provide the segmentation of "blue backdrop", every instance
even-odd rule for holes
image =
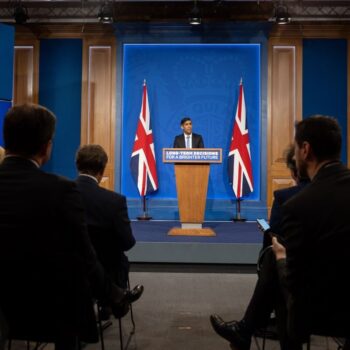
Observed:
[[[0,100],[0,146],[4,147],[3,132],[3,123],[5,115],[8,110],[12,105],[13,104],[9,101],[6,101]]]
[[[180,128],[180,120],[184,115],[192,117],[194,132],[202,134],[206,147],[223,148],[224,162],[220,165],[212,165],[209,179],[208,198],[228,199],[235,197],[228,181],[227,157],[237,103],[240,79],[243,78],[253,167],[254,191],[248,199],[259,199],[260,193],[260,136],[261,132],[260,113],[261,109],[260,102],[260,44],[125,44],[123,50],[122,140],[121,175],[122,193],[129,198],[140,198],[136,186],[131,177],[129,163],[141,106],[143,80],[146,79],[148,91],[151,119],[155,145],[159,186],[159,190],[154,194],[154,198],[176,198],[176,189],[173,165],[162,163],[162,147],[172,147],[174,137],[182,132]]]

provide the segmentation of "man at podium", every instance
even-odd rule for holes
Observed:
[[[190,118],[188,117],[184,117],[181,121],[181,129],[183,129],[183,134],[177,135],[174,140],[173,148],[204,148],[204,144],[202,136],[198,134],[192,133],[192,122]]]

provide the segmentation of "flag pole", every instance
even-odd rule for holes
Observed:
[[[150,215],[149,217],[147,213],[146,196],[142,196],[142,201],[143,213],[142,215],[137,217],[138,220],[145,221],[151,220],[152,218]]]
[[[236,197],[236,215],[232,220],[235,222],[242,222],[247,220],[241,217],[241,198],[248,195],[249,193],[253,192],[253,175],[252,162],[250,152],[250,145],[246,114],[246,109],[243,86],[242,77],[239,86],[239,91],[237,107],[234,122],[228,157],[229,175],[230,182],[234,193]]]
[[[236,205],[236,215],[232,220],[235,222],[245,222],[246,220],[246,219],[241,217],[241,198],[237,198]]]
[[[130,164],[131,170],[131,174],[135,181],[141,198],[143,215],[137,217],[138,220],[149,220],[153,219],[147,214],[147,206],[146,195],[157,190],[158,188],[158,181],[155,156],[153,136],[151,125],[150,113],[147,90],[146,81],[144,78],[143,84],[141,109],[138,122],[134,144],[132,151]]]

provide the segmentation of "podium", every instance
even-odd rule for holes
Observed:
[[[222,163],[222,149],[218,148],[186,149],[188,148],[163,148],[163,163],[174,163],[179,212],[180,216],[181,228],[174,228],[169,231],[168,235],[215,236],[215,232],[209,228],[203,228],[202,225],[204,218],[208,185],[209,173],[211,163]]]

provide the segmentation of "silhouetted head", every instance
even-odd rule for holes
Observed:
[[[49,159],[51,152],[52,140],[54,135],[56,120],[55,115],[49,110],[43,106],[32,104],[25,104],[12,107],[6,114],[4,122],[4,143],[7,154],[17,155],[29,158],[41,157],[44,163]]]
[[[78,150],[76,154],[76,166],[80,174],[81,173],[90,175],[95,176],[101,175],[102,176],[108,161],[108,157],[105,151],[101,145],[94,144],[87,145],[81,146]]]

